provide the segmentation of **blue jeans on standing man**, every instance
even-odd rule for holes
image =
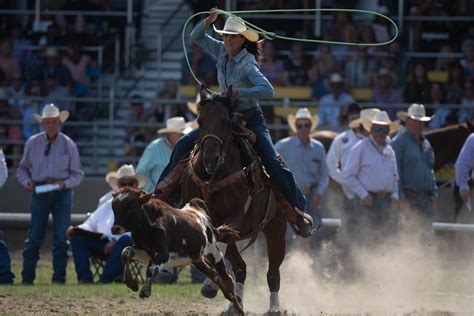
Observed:
[[[275,149],[261,109],[258,107],[254,115],[246,122],[246,127],[255,133],[256,139],[255,148],[266,170],[270,176],[272,182],[284,196],[289,203],[300,210],[304,212],[306,200],[304,196],[299,189],[296,184],[291,171],[287,169],[277,157],[277,153]],[[173,150],[169,163],[163,171],[158,182],[164,179],[192,149],[195,143],[199,138],[199,130],[198,128],[185,135],[178,141]]]
[[[3,233],[4,232],[0,231],[0,284],[13,284],[14,282],[15,275],[11,272],[11,261],[8,250],[7,246],[3,238]]]
[[[40,249],[43,243],[48,224],[49,215],[51,212],[53,219],[53,248],[52,252],[53,260],[53,268],[52,283],[65,283],[66,279],[66,270],[68,258],[67,252],[69,247],[66,236],[66,230],[70,224],[71,218],[72,201],[73,193],[71,189],[65,189],[61,191],[55,191],[39,194],[33,193],[30,206],[31,214],[31,222],[27,237],[25,241],[23,253],[23,258],[22,283],[27,284],[33,284],[36,276],[36,270],[37,262],[40,257]]]
[[[133,242],[129,235],[124,235],[119,238],[112,250],[109,254],[105,254],[104,249],[105,245],[110,241],[107,239],[97,239],[82,235],[74,234],[71,238],[71,245],[77,278],[79,283],[93,283],[93,275],[90,268],[90,257],[94,256],[105,260],[105,264],[99,281],[101,283],[109,283],[121,279],[123,272],[123,265],[121,255],[123,249],[128,246],[132,246]]]

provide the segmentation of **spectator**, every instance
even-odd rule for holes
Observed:
[[[464,88],[465,81],[466,81],[463,68],[461,64],[458,62],[454,62],[456,63],[451,64],[449,70],[448,76],[448,80],[446,83],[446,95],[457,95],[462,97]]]
[[[373,23],[371,25],[374,33],[375,39],[377,43],[386,42],[390,40],[392,36],[392,34],[391,30],[392,26],[390,22],[386,19],[380,16],[375,15]],[[384,15],[389,16],[390,14],[388,7],[384,5],[380,5],[382,6],[379,6],[377,12]]]
[[[464,56],[463,55],[464,58],[460,60],[459,64],[463,67],[464,71],[465,78],[469,80],[474,80],[474,39],[465,39],[462,45],[462,49]]]
[[[2,149],[0,147],[0,189],[2,188],[6,181],[8,177],[8,169],[6,163],[5,157]]]
[[[452,57],[447,57],[441,56],[437,58],[435,63],[434,70],[439,71],[448,71],[451,64],[455,62],[455,59]],[[441,55],[448,54],[452,54],[454,53],[453,48],[448,44],[444,44],[440,49],[439,54]]]
[[[11,261],[8,249],[3,237],[3,233],[0,229],[0,285],[11,284],[15,283],[14,282],[15,275],[11,270]],[[1,150],[0,148],[0,152],[1,154]]]
[[[333,73],[330,77],[329,82],[329,87],[330,93],[322,97],[319,104],[319,110],[320,124],[323,126],[328,126],[334,129],[338,127],[338,120],[341,112],[341,108],[346,106],[351,103],[355,102],[354,98],[350,95],[343,91],[344,81],[341,75],[337,73]]]
[[[34,114],[44,107],[44,101],[40,101],[34,100],[36,101],[29,101],[24,106],[22,110],[23,130],[22,128],[23,139],[26,140],[33,135],[33,130]],[[27,92],[28,96],[33,97],[43,97],[44,95],[43,89],[38,81],[33,81],[29,87],[28,86]]]
[[[381,68],[378,73],[376,83],[373,94],[372,101],[373,102],[380,105],[384,104],[383,107],[387,107],[386,111],[390,117],[394,119],[396,115],[397,109],[399,108],[399,104],[403,102],[403,98],[399,92],[394,87],[394,83],[396,82],[396,78],[395,74],[384,68]]]
[[[14,74],[17,75],[21,75],[20,60],[16,57],[12,55],[12,40],[6,39],[1,43],[0,58],[0,67],[3,71],[8,81],[12,78]]]
[[[35,114],[35,119],[42,123],[45,131],[34,135],[26,142],[24,152],[17,171],[17,177],[20,183],[32,194],[30,206],[31,212],[31,222],[24,248],[23,257],[22,284],[32,285],[35,279],[36,266],[40,256],[39,251],[43,243],[50,211],[53,218],[53,269],[52,282],[62,284],[66,282],[66,273],[68,244],[66,238],[66,232],[71,220],[72,196],[72,188],[80,184],[84,176],[81,165],[77,146],[70,138],[59,131],[61,124],[65,122],[70,114],[66,111],[60,111],[55,105],[49,104],[43,110],[42,115]],[[46,184],[53,184],[52,191],[45,192],[40,190]]]
[[[26,47],[32,45],[31,40],[23,36],[23,31],[21,26],[17,22],[11,27],[10,31],[12,46],[12,56],[17,58],[20,62],[22,72],[17,74],[20,75],[27,69],[27,65],[30,58],[32,54],[31,50]]]
[[[133,244],[130,233],[118,235],[112,235],[111,229],[114,223],[114,214],[112,208],[113,193],[124,187],[129,187],[137,189],[142,188],[146,181],[144,176],[136,174],[132,165],[123,165],[115,172],[110,172],[106,175],[105,180],[112,189],[101,197],[95,211],[81,224],[77,226],[70,226],[67,230],[67,235],[70,240],[78,282],[80,284],[84,284],[93,283],[93,277],[89,262],[91,255],[105,261],[105,264],[99,282],[105,284],[122,279],[123,271],[123,266],[121,258],[121,253],[124,248]]]
[[[291,114],[288,117],[288,124],[296,136],[291,136],[278,141],[275,146],[276,150],[286,162],[288,167],[292,172],[298,186],[306,198],[305,212],[309,213],[313,217],[315,229],[321,226],[321,217],[319,213],[321,200],[328,187],[328,167],[326,161],[326,154],[322,143],[310,137],[310,133],[314,131],[318,125],[319,119],[317,115],[312,115],[307,108],[300,108],[295,115]]]
[[[79,114],[80,115],[76,116],[76,110],[73,102],[69,101],[65,101],[64,98],[68,98],[71,96],[69,87],[67,86],[59,85],[57,77],[53,74],[48,74],[46,80],[44,81],[45,85],[43,91],[45,92],[47,99],[44,101],[47,103],[63,103],[63,109],[68,111],[73,119],[77,119],[78,116],[87,121],[87,116]]]
[[[348,61],[345,66],[346,84],[347,88],[361,88],[368,87],[372,86],[374,79],[376,71],[377,64],[373,59],[368,57],[367,51],[366,47],[360,46],[356,46],[354,49],[355,53],[355,57]]]
[[[71,75],[74,95],[80,97],[86,95],[88,90],[90,80],[87,74],[87,67],[91,60],[89,56],[81,53],[79,44],[74,42],[75,43],[70,43],[67,47],[67,56],[63,58],[62,62],[64,66],[68,69]]]
[[[43,46],[55,46],[63,44],[63,42],[56,23],[51,23],[47,28],[47,32],[46,34],[41,36],[38,42],[38,45]]]
[[[13,74],[11,79],[10,84],[7,88],[6,93],[9,98],[8,102],[10,106],[14,107],[16,114],[21,113],[21,112],[25,105],[26,100],[26,93],[25,89],[23,85],[21,74]]]
[[[140,131],[140,127],[135,125],[135,124],[144,122],[145,118],[147,114],[145,111],[144,105],[140,95],[134,95],[130,104],[130,110],[125,117],[127,124],[124,129],[126,133],[126,141],[131,142],[134,138],[136,133]]]
[[[460,197],[464,203],[469,203],[471,202],[470,198],[472,190],[474,186],[474,133],[471,133],[469,137],[466,140],[456,161],[455,166],[455,175],[456,183],[459,187],[459,193]],[[472,209],[472,204],[467,206],[469,210]]]
[[[423,232],[428,234],[431,230],[431,223],[433,219],[433,207],[438,195],[434,167],[435,156],[431,144],[422,134],[425,124],[431,120],[431,117],[427,116],[423,105],[419,104],[413,104],[409,107],[407,112],[401,111],[396,114],[405,124],[405,130],[394,138],[391,144],[396,154],[399,178],[399,187],[400,209],[405,218],[412,222],[418,217],[421,219]]]
[[[179,91],[177,81],[170,79],[165,81],[163,88],[157,93],[156,98],[157,100],[164,101],[159,103],[156,102],[151,106],[150,111],[156,115],[159,122],[163,122],[167,119],[174,116],[182,116],[189,120],[194,120],[194,114],[189,111],[184,103],[177,100],[179,100],[183,99]],[[173,102],[175,99],[178,102]]]
[[[430,89],[431,84],[428,80],[427,73],[426,69],[423,63],[418,62],[414,64],[411,72],[407,86],[405,88],[405,101],[413,103],[415,102],[424,103],[429,103]]]
[[[350,42],[352,43],[357,42],[358,37],[356,28],[354,26],[350,16],[345,12],[339,11],[334,14],[334,18],[330,27],[328,31],[324,37],[325,40],[341,42]],[[339,63],[344,64],[347,60],[348,45],[331,45],[331,50]]]
[[[265,41],[263,48],[263,57],[262,61],[260,65],[260,70],[267,78],[273,85],[282,85],[282,74],[284,70],[285,66],[282,60],[278,58],[273,41]]]
[[[329,46],[320,46],[320,57],[314,61],[313,65],[309,72],[309,76],[312,83],[312,90],[311,94],[312,98],[319,100],[322,97],[330,93],[327,82],[329,81],[329,78],[332,73],[338,72],[338,67],[337,62],[335,58],[330,52],[323,54],[324,48]]]
[[[138,163],[137,170],[137,174],[143,174],[146,178],[146,183],[143,189],[148,192],[154,189],[162,172],[168,163],[173,149],[176,143],[185,133],[190,131],[186,126],[184,117],[173,117],[167,120],[166,127],[158,130],[158,133],[161,137],[150,143],[146,148]]]
[[[145,147],[157,137],[157,119],[154,114],[148,113],[144,119],[144,123],[149,124],[148,126],[144,126],[140,128],[140,129],[133,137],[132,143],[134,143],[135,149],[135,156],[139,157],[143,155]]]
[[[431,128],[440,128],[446,126],[456,115],[455,109],[452,108],[446,105],[446,98],[444,92],[443,86],[439,83],[433,83],[431,90],[431,95],[432,99],[431,102],[435,110],[434,113],[433,118],[429,121],[428,126]]]
[[[305,86],[309,84],[308,70],[308,66],[307,66],[309,62],[305,54],[304,48],[303,44],[298,42],[294,42],[291,47],[291,54],[288,59],[285,65],[285,69],[282,75],[281,83],[286,86]]]
[[[191,66],[193,72],[196,77],[203,83],[207,86],[210,86],[217,83],[216,77],[216,73],[215,62],[211,56],[205,53],[202,48],[197,45],[193,43],[191,47],[191,51],[188,55],[188,60]],[[181,84],[195,84],[195,80],[190,71],[187,63],[184,58],[182,65],[182,69]]]
[[[392,122],[385,111],[380,111],[375,114],[371,121],[363,121],[363,127],[370,132],[369,137],[359,141],[352,148],[347,157],[347,162],[343,167],[342,175],[343,183],[351,191],[356,194],[353,200],[355,211],[358,215],[356,221],[356,228],[359,232],[358,241],[367,246],[375,246],[384,237],[393,233],[394,225],[393,212],[397,207],[399,197],[398,192],[398,174],[395,153],[393,149],[387,142],[387,136],[397,130],[398,124]]]
[[[458,118],[459,122],[465,122],[466,120],[470,120],[474,119],[474,80],[470,80],[465,82],[464,96],[462,99],[461,103],[461,107],[458,113]]]
[[[12,157],[7,159],[7,165],[11,168],[16,168],[18,164],[19,158],[18,158],[21,154],[21,145],[17,143],[23,139],[21,129],[18,125],[13,124],[9,123],[10,124],[0,124],[0,140],[4,141],[11,142],[3,146],[3,150],[4,154]],[[15,108],[9,105],[7,100],[7,96],[5,88],[0,87],[0,121],[18,120],[20,117],[19,111]]]
[[[56,48],[52,47],[47,47],[45,55],[45,62],[43,67],[41,71],[41,80],[44,80],[50,77],[55,77],[58,85],[62,86],[67,87],[71,84],[71,74],[68,68],[67,68],[62,64],[60,62],[58,53]]]

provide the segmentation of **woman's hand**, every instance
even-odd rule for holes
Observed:
[[[204,26],[207,28],[213,23],[215,22],[218,16],[218,13],[217,8],[212,8],[210,12],[211,12],[208,17],[204,20]]]

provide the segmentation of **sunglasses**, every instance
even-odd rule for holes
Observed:
[[[131,187],[135,185],[136,183],[136,181],[130,181],[126,182],[119,182],[117,183],[118,187]]]
[[[310,124],[297,124],[296,127],[297,129],[308,128],[308,130],[311,126]]]
[[[50,151],[51,145],[51,144],[49,141],[45,149],[44,154],[46,156],[48,156]]]
[[[372,128],[373,132],[378,133],[388,134],[389,132],[389,127],[374,127]]]

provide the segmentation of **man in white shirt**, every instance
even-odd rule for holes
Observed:
[[[398,170],[394,150],[387,142],[387,135],[396,131],[399,127],[397,123],[392,122],[384,110],[376,113],[372,120],[363,122],[363,127],[371,133],[368,137],[356,143],[348,154],[347,161],[343,168],[342,174],[343,184],[355,194],[354,200],[354,207],[357,218],[357,223],[360,233],[361,242],[368,245],[377,240],[379,236],[386,236],[393,232],[396,215],[391,213],[398,207]]]
[[[146,181],[145,176],[136,174],[133,165],[124,165],[115,172],[109,172],[104,179],[113,189],[100,198],[97,209],[86,219],[84,223],[74,227],[70,226],[67,231],[67,235],[70,239],[78,281],[79,284],[84,284],[93,283],[93,277],[89,262],[91,255],[106,261],[99,283],[110,283],[116,280],[120,280],[123,272],[123,267],[121,257],[121,253],[124,248],[133,244],[130,233],[126,233],[121,235],[112,235],[111,231],[114,221],[114,214],[112,208],[112,192],[124,187],[142,188]]]
[[[0,147],[0,188],[2,188],[7,179],[8,175],[8,169],[6,163],[4,154],[2,149]]]

